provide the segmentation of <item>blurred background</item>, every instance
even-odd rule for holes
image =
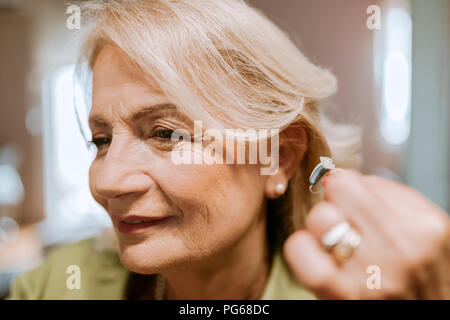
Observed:
[[[363,135],[361,171],[403,182],[421,191],[428,198],[449,212],[450,87],[450,0],[338,0],[250,0],[250,4],[260,9],[292,37],[301,50],[317,64],[331,69],[339,80],[339,92],[327,102],[325,110],[334,121],[361,125]],[[91,157],[78,127],[73,106],[74,97],[80,97],[80,89],[71,84],[78,53],[78,39],[80,32],[68,20],[73,13],[64,0],[0,0],[0,297],[6,296],[12,277],[38,265],[53,246],[91,236],[110,226],[106,213],[93,201],[88,188],[88,169]]]

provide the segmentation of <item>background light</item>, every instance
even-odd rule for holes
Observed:
[[[412,27],[410,14],[402,8],[392,8],[388,10],[387,17],[385,24],[385,38],[382,81],[382,102],[380,128],[381,133],[385,141],[392,145],[398,145],[403,143],[408,139],[410,131],[411,81],[411,49]]]

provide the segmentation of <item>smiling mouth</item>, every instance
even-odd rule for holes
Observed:
[[[120,233],[127,234],[138,234],[146,231],[150,228],[161,224],[173,217],[171,216],[158,218],[136,217],[131,216],[126,218],[119,220],[117,224],[117,228]]]

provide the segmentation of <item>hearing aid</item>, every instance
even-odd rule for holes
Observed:
[[[322,191],[321,189],[317,190],[316,186],[321,179],[331,170],[335,168],[335,166],[332,159],[328,157],[320,157],[320,162],[313,170],[310,176],[309,181],[310,187],[309,185],[309,190],[313,193],[319,193]]]

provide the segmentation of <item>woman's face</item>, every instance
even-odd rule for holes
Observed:
[[[172,142],[170,137],[173,130],[182,129],[192,132],[192,121],[180,115],[165,97],[153,90],[140,76],[127,57],[113,46],[105,46],[100,53],[93,68],[93,101],[89,122],[92,132],[92,139],[99,149],[90,169],[90,188],[94,197],[109,213],[117,235],[122,263],[130,270],[141,273],[154,273],[165,268],[209,257],[233,245],[257,226],[265,212],[264,195],[268,177],[260,175],[259,165],[196,164],[174,164],[170,154],[178,142]],[[159,219],[152,222],[148,219]]]

